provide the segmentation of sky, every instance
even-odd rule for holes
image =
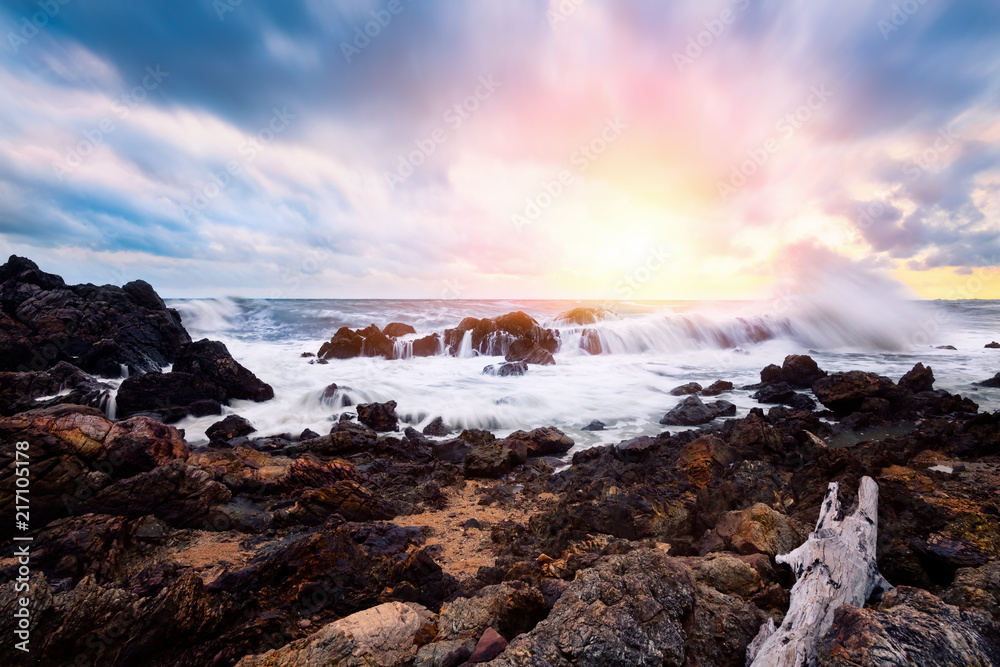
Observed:
[[[5,0],[0,18],[0,253],[24,255],[72,282],[116,283],[145,278],[164,296],[421,298],[760,299],[807,271],[875,273],[919,298],[1000,298],[1000,5],[994,0],[823,0],[359,0],[349,1],[175,0],[171,2]]]

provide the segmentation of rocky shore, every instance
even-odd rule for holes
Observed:
[[[811,357],[794,355],[762,370],[759,384],[738,388],[718,376],[675,388],[680,403],[664,405],[664,423],[691,428],[572,452],[574,441],[552,426],[498,436],[483,430],[453,430],[439,419],[420,432],[400,421],[393,402],[357,405],[358,420],[332,414],[329,433],[260,434],[242,417],[230,414],[209,429],[210,444],[194,448],[172,424],[187,415],[221,414],[230,399],[269,400],[274,392],[214,341],[191,341],[177,317],[145,282],[118,287],[69,286],[20,257],[0,267],[0,510],[0,627],[6,664],[189,666],[409,665],[443,667],[463,665],[744,665],[748,646],[768,619],[781,626],[796,575],[774,559],[797,548],[814,529],[829,482],[839,482],[849,511],[863,476],[879,484],[877,564],[892,588],[861,606],[843,605],[820,642],[819,665],[995,665],[1000,656],[1000,413],[982,413],[972,400],[934,388],[933,370],[920,363],[898,380],[861,370],[827,374]],[[412,351],[470,346],[518,363],[545,363],[559,343],[525,314],[485,320],[467,319],[440,340],[412,343]],[[332,364],[343,355],[376,354],[392,358],[406,325],[339,331],[318,355]],[[30,546],[30,587],[21,590],[15,541],[18,442],[26,442],[30,474]],[[22,605],[30,610],[30,651],[10,649]],[[727,394],[752,392],[761,407],[738,419]],[[126,374],[109,417],[109,380]]]

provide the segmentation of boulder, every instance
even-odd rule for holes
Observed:
[[[296,503],[288,512],[289,517],[300,523],[313,526],[323,524],[332,514],[338,514],[348,521],[388,520],[399,514],[400,508],[378,496],[374,496],[356,482],[349,480],[341,480],[331,486],[318,489],[310,489],[303,492]]]
[[[902,376],[898,384],[899,387],[913,393],[928,392],[933,390],[933,386],[935,379],[931,368],[924,365],[918,362],[912,369]]]
[[[516,362],[525,364],[554,365],[555,361],[551,352],[544,348],[534,341],[525,339],[516,339],[510,346],[505,358],[507,362]]]
[[[394,323],[387,324],[382,330],[383,334],[391,338],[395,338],[411,334],[415,334],[416,330],[411,325],[400,323]]]
[[[395,412],[396,404],[395,400],[382,403],[359,404],[357,407],[358,415],[358,420],[363,424],[379,432],[390,432],[398,430],[398,418]]]
[[[672,425],[693,426],[707,423],[720,416],[735,414],[735,405],[726,401],[717,401],[707,405],[696,395],[689,395],[675,407],[664,415],[660,422],[661,424]]]
[[[525,451],[527,457],[547,456],[563,454],[572,448],[574,441],[556,427],[543,427],[527,432],[520,430],[513,432],[501,442],[505,445],[515,451],[522,447]]]
[[[827,376],[826,372],[819,368],[816,362],[809,355],[789,355],[784,359],[781,369],[781,380],[796,388],[811,388],[816,381]]]
[[[577,307],[559,314],[554,318],[557,323],[565,325],[586,325],[610,319],[617,319],[617,315],[614,312],[602,307]]]
[[[444,341],[451,354],[457,354],[467,333],[470,337],[472,350],[482,355],[491,356],[505,355],[507,361],[518,361],[525,360],[531,363],[544,363],[540,361],[531,361],[526,358],[536,347],[553,354],[559,347],[558,333],[553,330],[541,327],[534,319],[522,312],[518,311],[490,319],[465,318],[456,328],[445,330]],[[507,354],[514,342],[519,342],[521,351],[513,356]],[[534,357],[538,359],[545,358],[540,352],[534,352]]]
[[[436,417],[422,429],[422,434],[425,435],[436,436],[440,437],[449,435],[450,431],[445,425],[442,417]]]
[[[526,458],[526,452],[522,452],[520,457],[502,442],[498,442],[492,434],[486,431],[472,430],[467,429],[462,432],[458,439],[469,443],[470,447],[464,460],[464,470],[466,477],[474,477],[497,478],[510,472],[512,466],[517,462],[523,462]]]
[[[222,420],[211,425],[206,431],[206,435],[210,440],[215,442],[222,441],[227,441],[237,437],[245,436],[255,432],[257,429],[246,419],[238,415],[233,414],[227,416]]]
[[[719,519],[713,530],[709,531],[701,541],[701,555],[719,551],[732,551],[739,554],[761,553],[773,556],[790,552],[800,545],[808,537],[809,531],[797,521],[761,503],[758,503],[747,509],[725,513]]]
[[[227,402],[232,399],[241,399],[262,402],[272,399],[274,395],[272,387],[258,379],[254,374],[233,359],[225,345],[221,342],[204,339],[183,346],[179,351],[172,372],[189,373],[220,389],[222,393],[222,401]]]
[[[467,662],[471,664],[485,663],[489,662],[502,653],[508,645],[508,642],[492,628],[487,628],[477,643]]]
[[[731,391],[734,387],[733,383],[728,381],[718,380],[701,391],[701,395],[706,396],[716,396],[727,391]]]
[[[866,398],[879,398],[893,402],[899,399],[899,389],[890,379],[876,374],[856,370],[845,372],[838,372],[816,381],[811,389],[821,403],[839,415],[845,415],[859,410]]]
[[[528,370],[527,362],[523,361],[517,361],[515,362],[506,362],[499,364],[492,364],[485,367],[482,372],[485,375],[499,376],[503,377],[510,376],[517,376],[524,375]]]
[[[111,386],[96,380],[78,368],[64,361],[44,371],[9,372],[0,372],[0,415],[8,416],[22,411],[62,404],[71,404],[84,405],[104,410],[108,404]]]
[[[180,420],[192,412],[192,406],[209,406],[198,411],[209,414],[222,414],[223,393],[220,388],[191,373],[176,372],[162,373],[155,371],[141,375],[129,377],[121,383],[116,399],[118,417],[127,417],[139,413],[153,415],[169,423]]]
[[[987,387],[1000,387],[1000,373],[997,373],[994,377],[980,382],[974,383],[975,385]]]
[[[236,667],[292,667],[308,665],[324,665],[344,667],[381,666],[392,667],[411,663],[420,647],[432,638],[436,630],[436,616],[418,603],[387,602],[330,623],[314,634],[263,654],[243,657]]]
[[[138,280],[122,286],[67,285],[59,276],[43,272],[30,260],[12,255],[0,270],[0,370],[24,372],[45,370],[64,360],[86,371],[108,377],[121,377],[123,367],[131,375],[157,370],[173,362],[181,346],[191,341],[177,312],[168,308],[148,283]]]
[[[333,359],[346,359],[361,356],[364,343],[364,338],[347,327],[341,327],[330,340],[322,345],[317,353],[317,357],[322,360]]]
[[[670,390],[670,395],[677,396],[696,394],[702,391],[702,386],[696,382],[690,382],[683,385],[678,386]]]
[[[423,357],[436,356],[439,352],[441,345],[441,335],[436,333],[413,341],[412,350],[413,357]]]
[[[757,390],[751,397],[761,403],[776,404],[786,403],[793,398],[796,394],[795,390],[786,382],[783,381],[766,385]]]

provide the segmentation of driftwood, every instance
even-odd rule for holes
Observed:
[[[892,588],[878,571],[876,560],[878,485],[869,477],[863,477],[860,484],[857,509],[853,514],[842,519],[838,483],[831,483],[822,504],[815,530],[803,544],[789,554],[777,556],[776,560],[792,567],[797,580],[790,593],[790,607],[780,627],[776,628],[772,620],[761,627],[760,632],[748,648],[746,664],[753,667],[797,667],[817,665],[817,642],[832,626],[835,609],[846,604],[862,607],[874,591],[885,591]]]

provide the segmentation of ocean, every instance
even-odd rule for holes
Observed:
[[[248,418],[262,435],[297,434],[306,428],[325,434],[341,413],[354,411],[346,403],[396,401],[402,427],[421,428],[438,415],[453,429],[481,428],[502,436],[514,430],[554,425],[575,439],[578,449],[683,427],[663,427],[657,422],[681,399],[668,393],[675,386],[695,380],[705,386],[719,379],[731,381],[738,389],[718,397],[735,403],[740,417],[759,404],[741,386],[758,382],[760,369],[791,354],[810,354],[825,371],[860,370],[877,372],[896,380],[919,361],[934,368],[936,387],[969,396],[988,412],[1000,408],[1000,390],[972,386],[1000,371],[1000,350],[983,347],[1000,336],[1000,301],[903,301],[859,289],[832,298],[828,293],[814,298],[792,295],[764,302],[494,300],[168,299],[195,340],[205,337],[223,341],[236,359],[275,389],[275,399],[264,404],[238,400],[225,410]],[[461,355],[395,359],[357,358],[318,364],[301,354],[315,351],[341,326],[356,328],[402,321],[418,331],[408,340],[456,326],[465,317],[490,317],[521,310],[561,335],[555,366],[532,366],[523,377],[484,376],[483,367],[504,359],[478,355],[466,348]],[[612,313],[607,320],[584,326],[563,322],[558,315],[578,306],[603,307]],[[205,442],[204,430],[221,417],[188,418],[178,423],[191,443]],[[579,346],[584,328],[596,331],[605,353],[591,356]],[[333,382],[341,389],[334,400],[324,399],[323,390]],[[581,431],[593,419],[606,423],[605,431]],[[396,346],[405,354],[406,340]]]

